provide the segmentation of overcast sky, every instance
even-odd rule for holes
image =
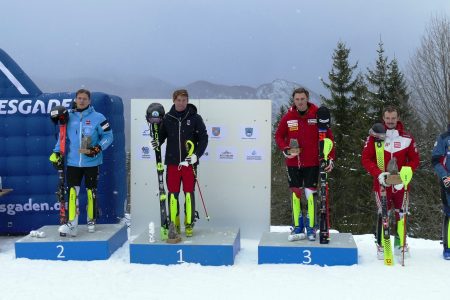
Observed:
[[[432,14],[444,14],[450,17],[450,0],[296,0],[141,0],[81,0],[77,1],[51,0],[28,1],[24,0],[0,0],[0,46],[12,56],[32,78],[63,78],[88,77],[132,81],[148,76],[156,77],[173,84],[181,86],[197,80],[206,80],[219,84],[256,86],[280,78],[301,83],[318,92],[324,92],[319,77],[326,78],[331,66],[331,55],[339,40],[344,41],[351,50],[351,62],[359,61],[361,70],[374,65],[379,37],[384,41],[387,56],[398,58],[401,67],[405,67],[418,45]]]

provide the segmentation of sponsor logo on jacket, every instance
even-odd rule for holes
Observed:
[[[287,125],[289,129],[289,131],[297,131],[298,129],[298,120],[288,120],[287,123]]]

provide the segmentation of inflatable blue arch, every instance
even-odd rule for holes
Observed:
[[[49,112],[53,106],[58,105],[70,106],[75,96],[75,92],[47,93],[42,92],[7,53],[0,49],[0,173],[3,189],[13,189],[11,193],[3,194],[0,198],[0,234],[16,234],[25,233],[45,225],[55,225],[59,223],[59,206],[55,193],[58,183],[57,172],[47,160],[56,142],[58,127],[50,121]],[[114,134],[114,141],[110,148],[105,151],[103,164],[100,168],[100,179],[98,187],[98,203],[101,213],[97,223],[116,223],[123,217],[127,194],[127,180],[123,107],[122,98],[99,92],[93,92],[91,96],[92,105],[109,120]],[[83,186],[80,195],[80,223],[86,222],[86,194]]]

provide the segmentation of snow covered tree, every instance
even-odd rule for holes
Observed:
[[[409,93],[407,89],[407,84],[403,74],[399,69],[397,60],[394,58],[388,66],[387,83],[387,96],[386,105],[392,105],[398,108],[402,121],[407,125],[412,121],[413,113],[410,105],[409,104]]]
[[[370,101],[372,110],[371,112],[373,121],[379,120],[383,109],[388,101],[388,70],[389,66],[387,62],[387,58],[384,54],[383,42],[380,40],[378,51],[377,49],[378,57],[376,64],[375,69],[371,70],[370,68],[367,68],[368,73],[366,76],[366,78],[369,83],[369,87]]]
[[[350,65],[349,60],[350,49],[342,42],[338,42],[332,57],[333,61],[332,68],[328,75],[329,83],[321,80],[330,93],[330,98],[322,97],[324,103],[330,110],[332,117],[332,130],[335,138],[336,154],[336,168],[331,174],[329,179],[331,194],[331,222],[333,227],[339,230],[356,233],[367,232],[373,224],[367,222],[367,218],[373,216],[370,188],[371,180],[362,167],[360,161],[362,148],[369,129],[371,125],[371,119],[368,114],[368,91],[363,77],[360,73],[355,77],[353,73],[358,64]],[[355,184],[355,178],[360,182]]]

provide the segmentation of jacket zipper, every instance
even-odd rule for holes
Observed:
[[[82,111],[80,114],[79,131],[79,144],[81,148],[82,132]],[[82,161],[82,153],[79,153],[79,167],[81,167]]]
[[[166,114],[169,116],[177,120],[178,122],[179,127],[178,129],[178,133],[179,151],[179,160],[180,164],[182,162],[181,157],[181,125],[184,120],[188,117],[189,113],[189,110],[186,114],[186,116],[182,119],[181,120],[170,114]]]

